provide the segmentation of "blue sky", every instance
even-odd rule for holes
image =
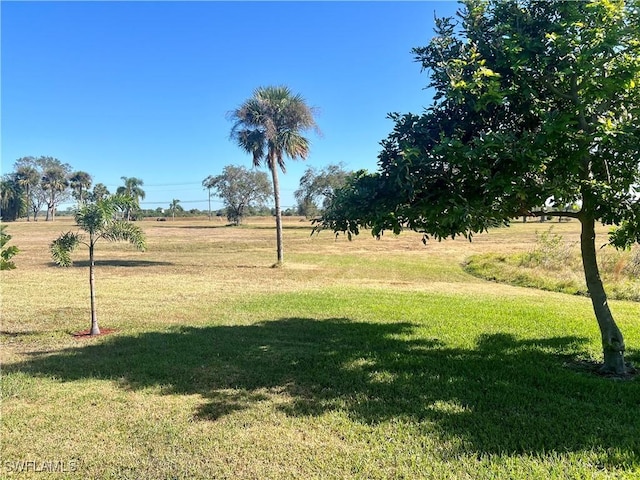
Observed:
[[[228,139],[231,124],[226,115],[262,85],[286,85],[319,110],[317,121],[323,136],[310,132],[311,152],[307,162],[287,161],[287,173],[281,177],[282,206],[295,206],[293,194],[305,169],[343,162],[348,170],[364,169],[375,170],[380,144],[394,126],[385,114],[395,111],[419,113],[432,102],[427,75],[414,60],[410,49],[427,44],[433,33],[434,16],[452,16],[459,5],[453,2],[1,2],[1,137],[2,173],[12,171],[14,160],[24,156],[52,156],[92,175],[94,183],[102,182],[115,192],[122,176],[142,178],[147,195],[142,208],[166,208],[174,197],[186,208],[206,209],[207,195],[200,185],[205,176],[220,174],[225,164],[251,166],[251,158]],[[214,198],[214,209],[222,204]]]

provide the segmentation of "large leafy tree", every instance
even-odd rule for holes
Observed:
[[[308,167],[301,178],[299,187],[294,193],[298,206],[298,213],[308,218],[316,216],[323,210],[328,207],[333,196],[333,192],[344,185],[350,173],[344,170],[343,164],[330,164],[319,170],[312,167]]]
[[[71,166],[54,157],[46,156],[34,157],[30,156],[20,158],[15,162],[14,167],[19,179],[29,196],[28,203],[34,215],[34,221],[37,217],[37,214],[42,206],[47,205],[47,215],[46,220],[54,220],[57,206],[69,197],[69,177],[71,170]],[[35,180],[34,171],[38,173],[38,181]]]
[[[24,157],[16,162],[16,168],[23,167],[32,166],[40,173],[40,181],[38,187],[34,189],[32,198],[33,202],[32,209],[33,207],[35,216],[35,210],[34,205],[47,205],[47,213],[46,220],[55,220],[55,215],[58,205],[68,199],[70,195],[69,186],[69,178],[71,171],[71,167],[68,163],[64,163],[55,157],[45,156],[38,157]]]
[[[427,47],[413,49],[417,59],[431,75],[431,86],[435,92],[433,105],[423,114],[391,115],[397,125],[382,145],[378,173],[359,172],[336,196],[323,221],[324,226],[353,235],[365,226],[377,235],[386,230],[398,232],[406,228],[440,239],[462,235],[469,237],[523,214],[540,214],[575,218],[580,221],[582,257],[586,282],[601,334],[604,357],[603,371],[623,374],[628,368],[624,360],[625,342],[609,308],[596,261],[596,221],[618,226],[609,239],[615,246],[626,247],[640,240],[640,206],[637,188],[640,182],[640,7],[639,1],[540,2],[533,0],[505,1],[467,1],[459,13],[461,22],[441,18],[437,23],[437,34]],[[543,213],[534,210],[545,202],[552,205]]]
[[[215,176],[210,176],[205,180],[212,190],[214,195],[222,199],[227,213],[227,219],[237,225],[241,224],[247,210],[252,207],[262,207],[273,192],[267,174],[261,171],[249,170],[242,166],[229,165],[224,167],[222,174]]]
[[[98,323],[95,298],[95,261],[94,254],[96,243],[102,239],[109,241],[128,241],[140,250],[145,250],[145,237],[141,229],[129,221],[117,219],[118,212],[131,206],[132,198],[115,195],[92,203],[88,203],[81,206],[75,216],[76,225],[89,236],[83,235],[80,231],[64,233],[51,243],[50,249],[54,262],[61,266],[67,267],[72,265],[71,254],[75,248],[82,244],[88,247],[89,257],[89,274],[91,313],[91,324],[90,335],[99,335],[100,331]]]
[[[309,140],[301,134],[308,129],[318,129],[314,117],[314,111],[299,94],[293,94],[286,86],[269,86],[257,88],[252,96],[231,113],[231,118],[234,123],[230,135],[237,143],[239,147],[248,153],[252,154],[254,167],[264,163],[271,172],[275,207],[277,247],[277,265],[283,264],[282,214],[281,210],[278,168],[286,172],[285,157],[292,159],[306,159],[310,149]]]
[[[124,183],[124,185],[117,188],[116,193],[130,198],[132,202],[125,210],[127,220],[131,220],[131,214],[132,210],[140,210],[140,200],[144,199],[146,194],[142,187],[144,183],[143,180],[135,177],[127,177],[123,176],[121,178]]]

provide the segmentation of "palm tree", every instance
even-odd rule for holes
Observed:
[[[16,178],[16,174],[5,174],[0,179],[0,219],[3,221],[13,221],[18,219],[26,209],[25,195],[22,187]]]
[[[85,204],[86,196],[92,183],[92,177],[87,172],[81,171],[77,171],[70,175],[69,180],[70,186],[73,192],[74,197],[78,200],[78,206]]]
[[[175,215],[176,211],[181,211],[184,209],[179,205],[180,201],[181,200],[175,199],[173,199],[169,207],[169,209],[172,213],[172,219],[175,220]]]
[[[211,189],[215,185],[216,181],[216,177],[209,175],[209,176],[205,178],[202,182],[203,189],[204,188],[208,190],[208,219],[211,220]]]
[[[44,170],[41,182],[42,188],[46,192],[47,214],[46,220],[55,220],[56,207],[63,199],[67,198],[68,192],[69,182],[67,177],[68,173],[64,165],[56,165],[54,164]]]
[[[277,265],[283,265],[282,223],[278,174],[278,167],[285,173],[285,155],[294,160],[298,158],[304,159],[308,156],[310,143],[308,139],[302,136],[301,132],[310,129],[319,131],[315,122],[313,109],[308,106],[300,95],[294,94],[285,86],[270,86],[257,88],[252,96],[231,113],[230,117],[234,122],[231,132],[231,138],[235,139],[239,147],[252,155],[254,167],[260,166],[264,161],[271,172],[274,192],[277,240]]]
[[[140,187],[144,184],[143,180],[135,177],[126,177],[125,176],[121,177],[125,185],[118,187],[116,192],[117,194],[127,196],[133,200],[133,204],[126,208],[126,217],[129,222],[132,208],[139,209],[139,204],[140,200],[145,198],[145,191]]]
[[[30,211],[32,203],[32,199],[33,189],[37,187],[40,182],[40,175],[34,166],[25,165],[19,167],[16,171],[16,180],[24,190],[26,195],[26,210],[27,222],[30,218]],[[36,214],[34,212],[34,222],[36,218]]]
[[[59,265],[68,267],[72,265],[71,252],[80,244],[86,245],[89,250],[89,274],[91,309],[91,324],[90,335],[100,335],[97,317],[95,299],[94,251],[96,243],[101,239],[109,241],[128,241],[140,250],[145,250],[145,238],[141,229],[127,220],[116,220],[118,210],[130,208],[132,202],[130,198],[116,195],[99,201],[82,205],[74,217],[79,228],[89,234],[88,240],[79,232],[65,232],[50,244],[50,249],[54,262]]]
[[[94,185],[92,192],[89,192],[88,197],[89,200],[94,202],[105,199],[110,193],[107,187],[102,183],[98,183]]]

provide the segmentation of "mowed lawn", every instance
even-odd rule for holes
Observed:
[[[640,379],[623,381],[593,376],[586,366],[601,358],[599,334],[589,299],[487,282],[466,274],[460,264],[473,253],[528,251],[546,226],[536,223],[518,224],[475,237],[473,243],[460,239],[422,244],[418,234],[386,235],[376,241],[366,232],[352,242],[327,232],[310,237],[311,224],[296,218],[285,220],[285,267],[275,269],[275,235],[272,219],[251,219],[242,227],[228,227],[218,218],[139,223],[148,237],[148,250],[142,253],[125,244],[99,243],[96,279],[99,326],[116,331],[93,339],[73,336],[90,325],[87,251],[77,250],[74,267],[63,269],[52,265],[47,246],[59,233],[73,228],[71,220],[12,223],[6,228],[21,251],[15,258],[18,269],[2,273],[2,396],[0,478],[228,479],[406,479],[640,478]],[[640,303],[612,301],[610,306],[627,340],[627,359],[640,365]],[[553,227],[570,241],[577,239],[580,225],[571,222]]]

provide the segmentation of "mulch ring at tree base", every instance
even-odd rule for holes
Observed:
[[[74,338],[79,339],[95,338],[98,337],[108,335],[117,331],[116,329],[102,328],[100,330],[100,334],[96,335],[90,335],[90,329],[84,330],[79,332],[73,333]]]
[[[578,360],[570,362],[566,362],[564,366],[575,371],[586,373],[614,380],[629,381],[637,379],[635,378],[640,378],[640,369],[637,368],[632,364],[626,361],[627,373],[623,374],[617,374],[606,372],[602,372],[600,369],[602,364],[594,361]]]

